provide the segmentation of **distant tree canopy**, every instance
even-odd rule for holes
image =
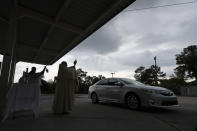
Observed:
[[[54,94],[55,92],[55,82],[51,80],[47,81],[46,81],[42,79],[41,82],[42,83],[41,86],[41,93],[44,94]]]
[[[159,66],[152,65],[148,68],[146,68],[142,66],[138,67],[135,71],[135,73],[134,77],[136,80],[141,82],[145,84],[154,85],[158,85],[158,80],[159,82],[160,78],[164,78],[166,75],[165,73],[161,72],[161,70]]]
[[[78,77],[79,83],[79,85],[78,90],[74,91],[77,93],[87,93],[89,88],[89,86],[90,86],[98,81],[102,79],[105,79],[105,77],[101,75],[95,76],[88,76],[86,71],[84,71],[80,68],[78,69],[77,70]],[[42,82],[41,88],[41,92],[44,94],[51,94],[55,93],[56,84],[57,80],[57,76],[55,76],[54,78],[54,82],[53,80],[46,81],[44,80],[40,81]]]
[[[79,86],[78,90],[79,88],[78,92],[79,92],[83,93],[81,92],[87,93],[88,91],[89,86],[90,86],[102,79],[105,79],[105,77],[101,75],[95,76],[89,76],[88,77],[87,72],[83,71],[80,67],[79,69],[77,69],[78,78],[79,82]]]
[[[184,77],[189,78],[195,78],[197,81],[197,47],[196,45],[192,45],[185,48],[184,48],[182,52],[180,53],[182,54],[177,54],[176,57],[176,63],[178,66],[175,70],[175,72],[177,76],[178,77],[183,79]]]
[[[160,86],[163,87],[167,88],[171,90],[176,94],[180,94],[180,87],[186,85],[186,82],[175,75],[171,75],[170,78],[166,79],[161,79],[160,82]]]

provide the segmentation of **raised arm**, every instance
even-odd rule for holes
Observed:
[[[46,65],[44,68],[40,73],[42,75],[44,75],[45,69],[46,71]]]

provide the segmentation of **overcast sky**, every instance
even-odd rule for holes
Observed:
[[[130,10],[155,6],[178,3],[187,2],[191,0],[138,0],[126,9],[81,43],[53,65],[48,67],[49,73],[44,75],[46,80],[53,79],[56,74],[57,76],[58,64],[63,60],[67,61],[70,66],[76,58],[78,60],[77,67],[87,71],[89,75],[96,75],[100,74],[110,78],[111,72],[115,72],[115,77],[124,77],[133,78],[134,71],[137,67],[142,66],[148,67],[154,63],[153,57],[157,56],[158,64],[161,68],[168,76],[173,73],[173,70],[176,66],[175,55],[181,52],[186,46],[197,44],[197,3],[161,8],[137,11],[126,11]],[[25,68],[34,66],[38,67],[38,72],[45,66],[41,65],[30,64],[21,62],[17,64],[15,79],[16,82],[22,74],[22,72]]]

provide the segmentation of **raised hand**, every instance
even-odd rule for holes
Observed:
[[[77,63],[77,60],[74,61],[74,67]]]
[[[49,70],[47,68],[47,66],[45,66],[46,71],[48,74]]]

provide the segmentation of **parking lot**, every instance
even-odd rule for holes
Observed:
[[[157,108],[144,108],[138,111],[133,111],[128,109],[123,105],[112,103],[108,103],[92,104],[90,100],[86,94],[77,94],[76,97],[75,104],[73,108],[73,111],[68,114],[60,115],[56,115],[52,114],[51,109],[52,101],[54,96],[42,96],[40,111],[40,118],[35,121],[32,117],[32,112],[20,112],[16,114],[16,120],[9,119],[0,125],[0,130],[3,131],[19,130],[22,131],[35,131],[33,130],[42,131],[46,130],[49,131],[59,131],[63,130],[74,131],[127,131],[148,131],[146,130],[155,131],[190,131],[194,131],[197,124],[197,97],[178,97],[180,105],[179,107]]]

